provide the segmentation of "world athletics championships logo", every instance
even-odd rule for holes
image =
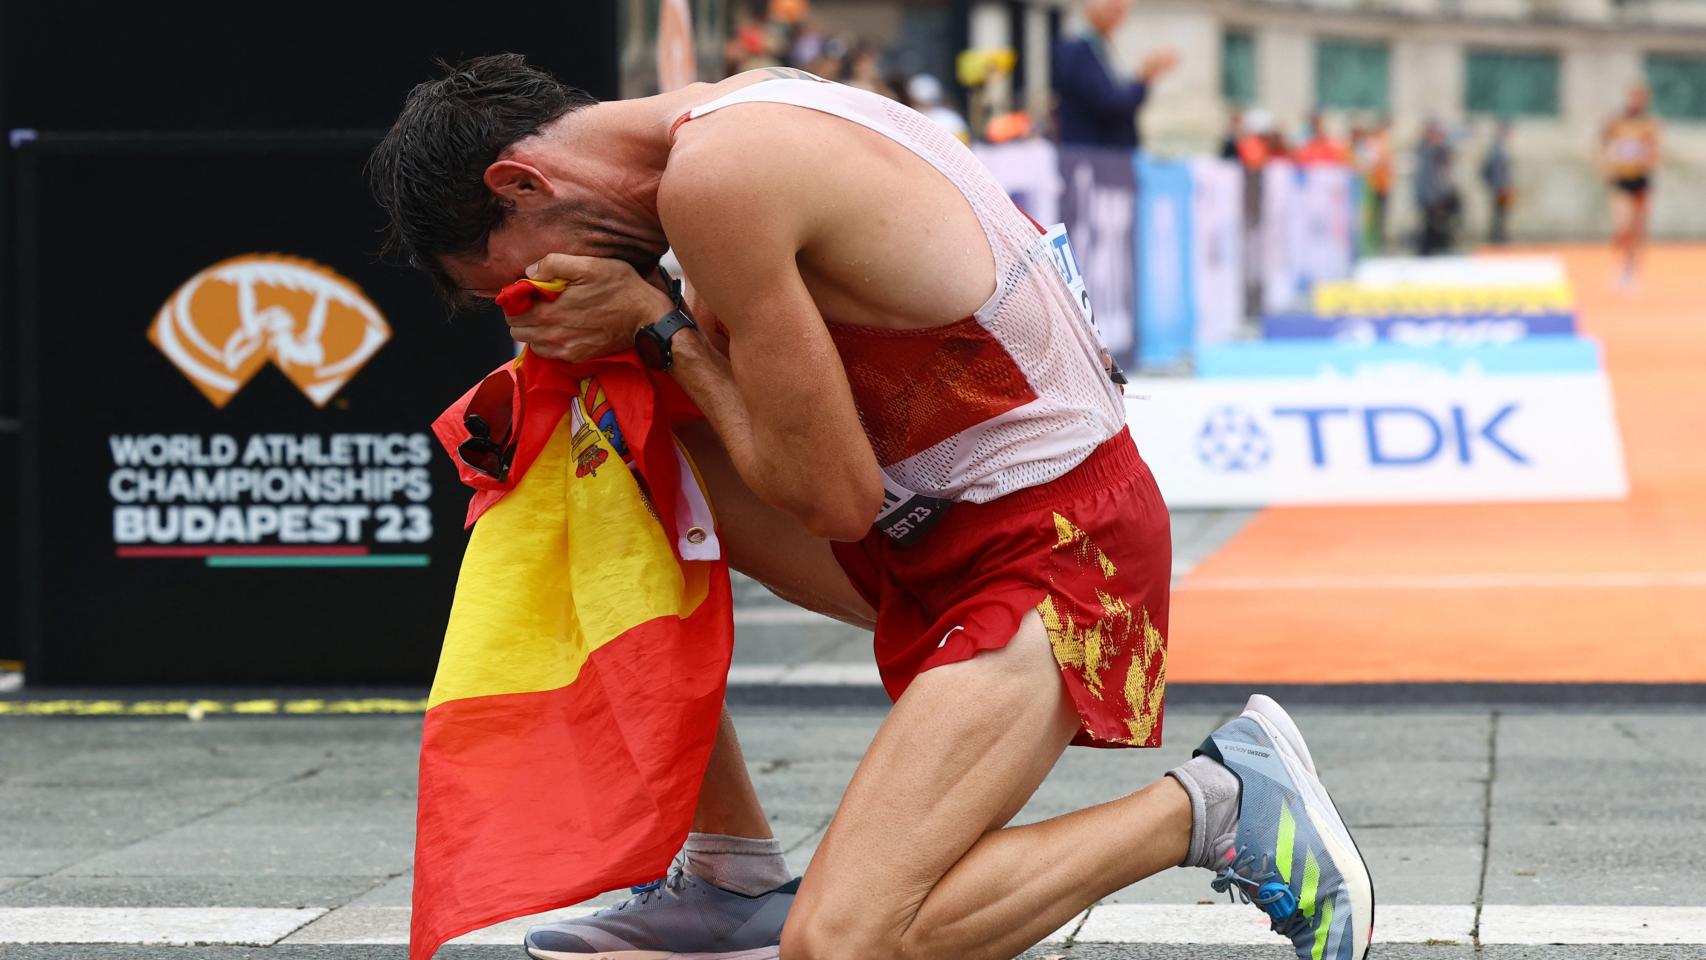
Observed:
[[[1269,438],[1254,418],[1245,410],[1229,406],[1216,409],[1207,416],[1197,436],[1196,451],[1201,462],[1209,468],[1221,472],[1252,472],[1266,466],[1271,458],[1272,448]]]
[[[250,254],[223,261],[196,273],[168,298],[148,331],[148,338],[214,405],[222,408],[269,360],[317,406],[323,407],[391,337],[391,329],[378,309],[352,281],[310,260],[274,254]]]

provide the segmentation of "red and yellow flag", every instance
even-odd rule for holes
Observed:
[[[669,431],[669,399],[631,357],[572,366],[528,356],[515,364],[525,396],[520,448],[506,484],[463,469],[464,478],[481,488],[425,722],[421,754],[410,959],[426,960],[448,939],[502,920],[573,904],[605,891],[662,876],[688,832],[719,717],[734,638],[726,561],[681,559],[684,544],[705,542],[706,531],[687,529],[686,498],[704,505],[696,478]],[[434,426],[451,450],[468,437],[461,420],[472,390]]]

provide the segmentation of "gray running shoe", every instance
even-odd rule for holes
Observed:
[[[1214,890],[1235,895],[1267,912],[1273,930],[1291,939],[1299,960],[1364,960],[1369,950],[1375,911],[1374,889],[1366,864],[1319,777],[1302,735],[1286,712],[1268,696],[1252,695],[1243,713],[1214,732],[1197,750],[1228,767],[1242,783],[1237,830],[1218,839],[1220,869],[1211,884]]]
[[[634,897],[582,919],[539,925],[528,930],[524,942],[527,953],[536,960],[777,960],[783,924],[801,881],[797,878],[770,892],[750,897],[719,888],[685,873],[678,864],[665,879],[633,889]]]

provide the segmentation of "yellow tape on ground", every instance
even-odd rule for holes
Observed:
[[[425,713],[427,699],[381,698],[349,698],[345,699],[255,699],[234,701],[181,699],[177,700],[0,700],[0,716],[119,716],[147,717],[176,716],[198,718],[211,715],[360,715],[387,714],[404,715]]]

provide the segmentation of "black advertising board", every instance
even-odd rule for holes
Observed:
[[[258,135],[48,136],[24,145],[17,157],[23,437],[23,644],[28,684],[300,684],[422,682],[431,677],[465,539],[461,524],[469,494],[429,431],[434,417],[511,353],[497,315],[450,318],[422,279],[374,257],[383,217],[368,195],[362,170],[372,137]]]
[[[398,3],[353,3],[346,0],[295,0],[286,6],[262,8],[195,0],[170,3],[127,3],[110,0],[0,0],[0,138],[17,127],[51,133],[111,131],[273,131],[382,130],[391,123],[411,86],[438,73],[432,61],[510,51],[605,100],[618,95],[619,17],[616,0],[578,0],[572,3],[512,0],[480,5],[433,0]],[[15,503],[18,462],[17,407],[18,329],[13,243],[17,153],[0,140],[0,503]],[[14,610],[19,582],[16,513],[0,510],[0,608]],[[20,657],[18,632],[0,625],[0,661]]]

